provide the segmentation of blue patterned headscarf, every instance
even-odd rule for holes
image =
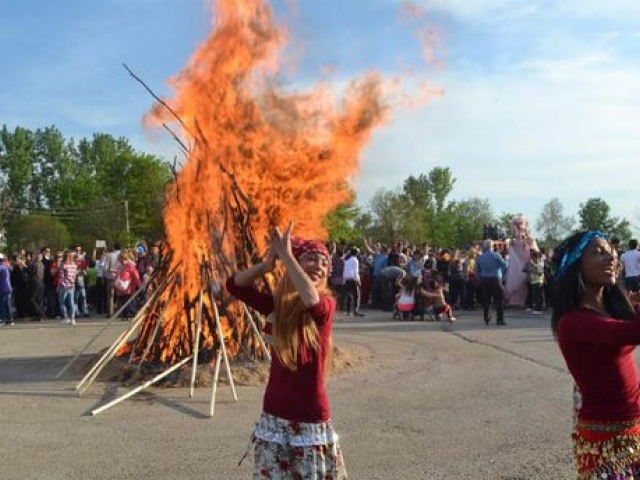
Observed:
[[[563,276],[571,265],[573,265],[582,255],[585,249],[594,238],[606,238],[605,234],[599,230],[591,230],[583,233],[580,239],[575,247],[569,250],[566,250],[563,255],[559,264],[556,276],[559,278]]]

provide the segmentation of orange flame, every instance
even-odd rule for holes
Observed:
[[[170,83],[175,91],[174,97],[166,101],[184,123],[177,127],[181,136],[188,139],[189,150],[187,160],[169,191],[164,215],[168,248],[172,251],[171,261],[182,279],[172,295],[177,299],[169,308],[162,331],[164,344],[175,346],[175,332],[193,327],[183,313],[184,305],[196,297],[201,288],[200,263],[204,257],[210,264],[217,261],[209,254],[218,247],[227,258],[234,258],[234,236],[225,234],[233,220],[225,209],[232,192],[232,177],[254,208],[251,222],[258,251],[264,251],[268,231],[275,224],[282,225],[291,220],[295,222],[294,235],[326,239],[324,216],[350,198],[349,185],[358,170],[358,159],[374,128],[385,122],[389,109],[382,100],[387,84],[381,75],[372,72],[348,82],[341,97],[326,83],[305,91],[289,92],[279,84],[277,75],[287,32],[276,24],[266,0],[217,0],[214,4],[214,28],[210,36],[199,46],[187,65]],[[148,124],[175,123],[175,119],[167,109],[157,103],[146,117]],[[221,240],[221,245],[212,245],[211,224]],[[225,335],[229,335],[230,322],[225,320]]]

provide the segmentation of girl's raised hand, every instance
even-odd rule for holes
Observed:
[[[288,226],[283,233],[277,225],[273,230],[271,237],[271,249],[273,249],[276,255],[282,258],[285,255],[291,254],[291,233],[293,226],[293,222],[290,222]]]
[[[273,271],[276,267],[276,263],[277,255],[272,247],[270,246],[267,251],[264,257],[262,262],[264,266],[265,273]]]

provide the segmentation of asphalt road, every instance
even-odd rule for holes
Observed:
[[[370,312],[363,318],[337,318],[335,326],[335,343],[355,348],[365,358],[361,369],[328,380],[334,426],[339,433],[350,479],[574,479],[571,449],[571,379],[551,335],[548,316],[533,317],[523,312],[507,311],[507,327],[485,326],[477,312],[461,312],[457,324],[392,321],[388,313]],[[52,322],[0,327],[0,480],[137,479],[245,479],[251,476],[250,461],[236,466],[246,447],[251,429],[260,412],[263,387],[238,387],[239,402],[235,403],[228,387],[220,385],[215,418],[207,418],[210,389],[198,389],[191,399],[186,389],[152,389],[144,392],[94,417],[89,412],[128,388],[95,382],[82,398],[73,390],[81,375],[76,371],[60,380],[52,379],[58,370],[102,328],[105,320],[89,319],[72,328]],[[125,327],[122,323],[110,326],[89,351],[105,348]]]

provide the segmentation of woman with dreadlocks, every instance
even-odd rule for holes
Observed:
[[[640,315],[634,311],[627,296],[616,284],[618,269],[617,254],[600,230],[575,233],[554,250],[556,281],[552,327],[569,370],[575,380],[575,429],[572,435],[578,479],[640,479],[640,387],[633,353],[636,345],[640,344]]]
[[[337,436],[330,422],[329,406],[325,385],[325,378],[331,359],[331,331],[336,305],[327,285],[330,267],[330,254],[322,243],[313,240],[291,239],[291,223],[283,234],[277,227],[272,233],[269,249],[263,262],[238,272],[227,280],[226,286],[230,293],[267,317],[265,332],[273,354],[268,382],[263,400],[263,412],[258,421],[252,437],[255,449],[253,479],[347,479],[346,472]],[[254,286],[254,280],[274,270],[276,258],[284,266],[284,273],[278,285],[274,296],[257,290]]]

